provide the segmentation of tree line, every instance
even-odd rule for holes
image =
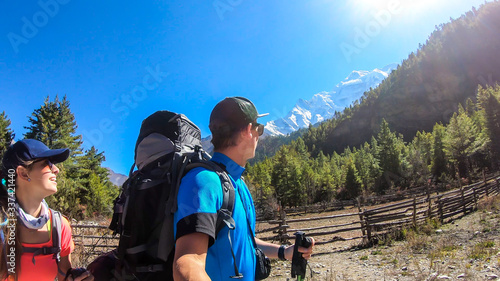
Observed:
[[[57,175],[58,191],[52,196],[46,198],[48,204],[74,219],[93,218],[97,216],[108,216],[112,214],[113,199],[118,195],[119,189],[109,181],[107,169],[101,166],[105,159],[104,152],[100,152],[93,146],[89,149],[84,151],[82,147],[82,136],[76,134],[77,124],[74,115],[71,111],[69,101],[65,95],[61,100],[57,96],[51,101],[48,96],[40,107],[35,109],[27,121],[28,126],[23,127],[28,131],[22,137],[39,140],[52,149],[69,148],[71,152],[67,160],[57,165],[61,172]],[[10,127],[11,122],[4,110],[0,116],[0,157],[15,139],[15,134]]]
[[[347,146],[358,146],[370,140],[372,135],[376,134],[381,120],[385,119],[394,131],[403,134],[405,141],[410,142],[419,130],[432,131],[436,122],[448,123],[459,103],[465,104],[467,98],[475,99],[476,90],[479,83],[484,87],[493,85],[500,80],[500,58],[497,54],[500,46],[500,1],[484,3],[478,10],[474,8],[457,19],[452,19],[449,23],[438,25],[426,42],[413,52],[377,87],[365,92],[361,98],[341,112],[336,112],[334,117],[307,131],[303,138],[314,157],[321,151],[330,155],[335,151],[340,154]]]
[[[307,134],[294,140],[290,144],[281,146],[275,155],[253,165],[249,165],[247,179],[252,187],[258,204],[268,204],[277,202],[283,206],[298,206],[329,201],[333,199],[352,199],[362,195],[379,194],[421,186],[429,182],[447,187],[457,185],[458,181],[466,183],[480,177],[483,171],[500,171],[500,85],[490,87],[478,87],[475,101],[469,98],[464,105],[460,104],[457,111],[452,115],[448,124],[436,123],[430,132],[418,131],[413,140],[405,143],[403,135],[396,133],[386,120],[382,120],[378,132],[367,142],[357,147],[348,147],[341,153],[334,152],[328,155],[314,146],[308,146],[311,140]]]
[[[334,117],[314,126],[293,133],[288,136],[268,137],[262,140],[257,148],[255,159],[252,164],[274,155],[283,144],[288,144],[301,135],[313,158],[321,151],[325,154],[331,155],[334,151],[341,154],[346,146],[359,146],[365,142],[370,142],[371,136],[376,134],[382,119],[390,123],[392,129],[402,134],[407,142],[411,141],[419,130],[432,131],[435,122],[448,123],[453,113],[457,111],[457,105],[464,102],[469,98],[475,98],[476,85],[493,86],[500,78],[500,58],[497,54],[500,46],[500,3],[496,0],[481,5],[478,9],[474,8],[448,23],[437,25],[424,44],[419,45],[418,49],[401,62],[398,66],[379,86],[364,92],[361,98],[345,109],[335,113]]]

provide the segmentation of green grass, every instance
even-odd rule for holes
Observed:
[[[431,251],[428,255],[429,258],[433,260],[439,258],[450,257],[454,257],[455,254],[461,247],[457,245],[453,244],[453,242],[446,240],[441,240],[438,244],[435,249]]]
[[[485,241],[483,242],[477,243],[471,250],[468,256],[468,258],[478,260],[484,260],[488,259],[497,252],[494,248],[496,244],[492,241]]]

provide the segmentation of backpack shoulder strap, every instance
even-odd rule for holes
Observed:
[[[221,164],[211,161],[200,161],[202,162],[195,163],[188,167],[190,171],[190,169],[198,167],[202,167],[212,171],[216,172],[220,179],[223,193],[223,202],[221,207],[218,211],[217,214],[215,238],[216,240],[219,233],[223,228],[227,226],[229,230],[227,236],[230,246],[231,254],[233,258],[234,274],[235,275],[230,277],[238,279],[243,278],[243,275],[239,272],[238,267],[236,261],[236,257],[234,252],[230,234],[230,230],[234,230],[236,228],[236,224],[232,216],[234,208],[235,202],[235,190],[231,180],[225,166]]]
[[[61,244],[62,228],[62,216],[60,212],[55,210],[51,209],[52,215],[52,235],[53,247],[57,248],[57,253],[53,254],[58,264],[60,261]]]
[[[200,167],[216,172],[220,179],[223,193],[223,200],[222,205],[218,213],[216,224],[216,236],[226,225],[231,229],[235,229],[235,222],[232,216],[234,208],[235,200],[235,190],[231,180],[223,165],[212,161],[201,161],[196,163],[191,164],[185,169],[188,171],[195,168]]]

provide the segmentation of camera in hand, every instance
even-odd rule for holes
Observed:
[[[293,279],[297,276],[298,280],[302,280],[305,276],[306,268],[307,264],[307,260],[302,257],[302,253],[298,252],[298,248],[301,247],[309,248],[312,244],[312,240],[310,237],[306,237],[304,232],[299,231],[294,234],[296,237],[293,255],[291,273]]]
[[[78,277],[83,274],[83,273],[87,271],[85,268],[81,267],[79,268],[70,268],[67,273],[64,280],[68,280],[68,276],[69,278],[70,276],[74,279]]]

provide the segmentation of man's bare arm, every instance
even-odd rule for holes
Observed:
[[[174,280],[177,281],[198,280],[202,281],[211,280],[205,270],[206,258],[208,247],[209,239],[208,235],[201,233],[192,233],[183,236],[176,240],[176,244],[173,267]]]

